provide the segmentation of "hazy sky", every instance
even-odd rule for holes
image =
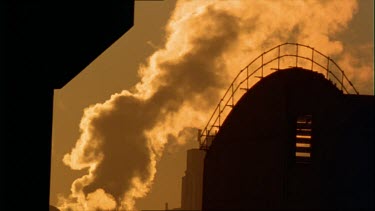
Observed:
[[[53,206],[57,204],[59,194],[66,197],[71,193],[70,189],[74,180],[87,174],[87,170],[72,170],[62,162],[64,155],[71,152],[80,136],[79,125],[85,108],[96,103],[102,103],[109,99],[113,93],[119,93],[123,90],[132,90],[139,80],[138,71],[140,64],[146,65],[148,57],[152,55],[156,50],[164,46],[166,40],[165,35],[165,26],[172,13],[176,3],[175,1],[135,1],[135,7],[134,26],[123,36],[63,88],[55,91],[54,101],[52,161],[51,184],[51,196],[50,201]],[[186,150],[197,146],[196,140],[193,139],[185,145],[168,145],[157,167],[157,171],[151,191],[143,198],[136,201],[136,208],[141,209],[163,209],[167,201],[170,208],[180,207],[181,178],[184,174]],[[367,64],[373,64],[373,0],[359,1],[358,11],[349,23],[348,28],[335,34],[335,38],[343,42],[344,50],[350,51],[355,56],[359,56]],[[362,88],[366,94],[371,94],[372,90]],[[167,63],[166,66],[170,65],[182,68],[173,64]],[[336,16],[341,12],[336,10],[337,14],[331,14]],[[222,29],[230,32],[229,28]],[[345,0],[340,2],[345,5]],[[253,12],[249,7],[249,13]],[[125,162],[123,166],[128,166]]]
[[[106,101],[111,95],[124,89],[129,89],[137,83],[139,79],[137,74],[139,63],[145,63],[147,57],[153,53],[156,47],[163,45],[164,27],[175,5],[175,1],[171,1],[135,1],[134,26],[123,36],[63,88],[54,92],[53,144],[51,182],[51,193],[50,200],[51,204],[56,204],[58,194],[62,193],[66,195],[70,194],[70,188],[73,181],[79,176],[84,175],[85,171],[73,171],[67,166],[63,164],[62,159],[65,154],[70,151],[79,136],[79,123],[83,113],[83,109],[94,103]],[[143,199],[138,202],[139,209],[158,209],[164,208],[165,202],[169,202],[169,207],[178,207],[180,203],[180,195],[181,177],[184,175],[186,154],[185,150],[194,147],[198,147],[197,143],[193,142],[184,147],[177,149],[176,153],[167,154],[161,161],[160,170],[160,176],[157,176],[154,189],[149,195],[148,199]],[[171,184],[166,188],[160,187],[166,183]]]

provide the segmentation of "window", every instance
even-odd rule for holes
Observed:
[[[295,159],[297,163],[310,163],[311,161],[311,152],[312,142],[311,144],[312,136],[312,115],[301,115],[297,117],[296,123],[295,152]]]

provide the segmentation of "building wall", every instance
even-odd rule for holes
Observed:
[[[205,153],[206,152],[198,149],[191,149],[187,151],[187,168],[185,172],[185,176],[182,179],[182,184],[181,207],[182,210],[202,210],[202,200],[203,178],[203,168]]]
[[[235,107],[225,121],[207,153],[205,161],[203,196],[203,209],[290,209],[353,208],[366,208],[373,207],[373,122],[373,96],[345,95],[321,74],[297,68],[292,68],[287,70],[280,70],[264,78],[246,93]],[[296,121],[298,117],[307,114],[312,116],[311,162],[305,163],[298,163],[295,156],[296,147]]]

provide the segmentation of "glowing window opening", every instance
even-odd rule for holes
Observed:
[[[301,157],[310,158],[311,157],[311,153],[307,152],[297,152],[295,153],[296,157]]]
[[[311,139],[311,135],[296,135],[296,138],[299,139]]]
[[[309,143],[296,143],[296,147],[299,148],[311,148],[311,144]]]
[[[301,115],[297,117],[296,122],[296,126],[295,147],[295,159],[296,163],[311,163],[311,158],[312,156],[311,152],[312,144],[311,145],[312,137],[312,115]]]

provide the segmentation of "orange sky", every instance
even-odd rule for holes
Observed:
[[[52,165],[50,203],[56,206],[58,194],[62,193],[66,195],[70,194],[70,188],[73,181],[78,177],[84,175],[85,171],[73,171],[67,166],[63,164],[62,159],[65,154],[70,151],[79,136],[79,130],[78,126],[83,113],[83,109],[90,105],[107,100],[111,94],[118,92],[124,89],[129,89],[138,82],[137,70],[140,63],[144,63],[146,58],[154,52],[156,46],[163,45],[164,27],[175,5],[175,1],[136,1],[135,5],[134,26],[123,36],[63,88],[54,92],[54,103]],[[186,165],[185,163],[186,149],[197,147],[197,143],[193,142],[184,147],[176,149],[174,153],[166,153],[164,158],[160,161],[160,175],[156,179],[154,190],[150,193],[148,198],[139,200],[138,205],[139,209],[163,209],[165,202],[169,202],[169,207],[178,207],[180,202],[180,194],[181,178],[184,173]],[[168,188],[161,187],[167,183],[169,184]]]
[[[103,102],[110,98],[111,94],[120,92],[125,89],[131,89],[139,80],[137,73],[140,64],[145,64],[147,58],[158,48],[164,46],[164,27],[175,5],[175,1],[135,1],[135,7],[134,26],[123,36],[62,89],[55,90],[54,105],[52,148],[51,194],[50,203],[56,206],[58,194],[69,195],[72,182],[86,173],[86,170],[73,171],[62,162],[63,156],[73,148],[79,136],[79,124],[83,114],[83,109],[90,105]],[[198,146],[194,140],[183,146],[172,146],[167,149],[159,164],[153,187],[150,193],[142,199],[137,200],[137,209],[163,209],[166,201],[170,208],[180,207],[181,176],[182,178],[186,166],[185,162],[186,150]],[[365,46],[371,44],[370,48],[362,48],[373,50],[373,0],[359,1],[359,10],[350,23],[348,29],[340,33],[336,36],[348,46]],[[362,59],[373,60],[373,53],[366,52]]]

